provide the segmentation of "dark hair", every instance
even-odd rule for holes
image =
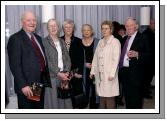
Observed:
[[[120,31],[121,29],[125,31],[126,31],[125,25],[121,24],[119,28]]]
[[[112,22],[113,26],[113,33],[118,33],[118,32],[120,28],[120,23],[116,21],[114,21]]]

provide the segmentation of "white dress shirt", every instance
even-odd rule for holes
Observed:
[[[131,47],[135,37],[137,33],[137,30],[131,37],[129,40],[128,45],[125,56],[124,57],[123,66],[125,67],[129,67],[129,56],[128,58],[127,54],[129,51]]]

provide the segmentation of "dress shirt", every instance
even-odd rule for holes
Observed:
[[[123,66],[125,67],[129,67],[129,60],[130,60],[128,56],[127,55],[127,54],[129,51],[131,47],[135,37],[137,33],[137,30],[132,36],[131,34],[131,39],[130,37],[128,45],[125,56],[124,57]]]

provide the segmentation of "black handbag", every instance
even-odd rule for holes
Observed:
[[[74,107],[80,109],[86,108],[89,102],[89,98],[87,97],[85,93],[82,93],[73,97],[74,99]]]
[[[56,86],[57,90],[57,97],[61,99],[64,99],[71,98],[72,94],[73,96],[72,92],[73,94],[72,90],[72,86],[70,82],[71,81],[61,81],[60,85],[57,87]],[[72,76],[79,70],[77,69],[73,69],[75,70],[70,71],[69,76],[70,79],[74,77]],[[67,71],[63,71],[61,72],[65,72]]]
[[[61,99],[64,99],[71,98],[72,94],[72,89],[69,83],[70,82],[65,83],[67,84],[61,83],[60,87],[57,87],[57,97]]]

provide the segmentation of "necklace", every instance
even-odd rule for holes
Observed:
[[[69,45],[71,44],[71,41],[65,41],[66,44]]]
[[[92,38],[88,40],[83,39],[82,41],[85,46],[90,46],[93,40]]]

